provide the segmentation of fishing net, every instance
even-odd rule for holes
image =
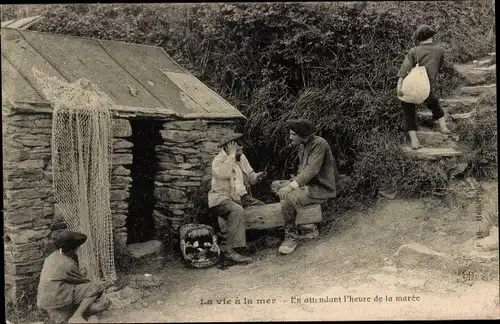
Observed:
[[[56,202],[69,230],[81,232],[87,235],[87,240],[77,252],[81,269],[90,279],[111,282],[116,280],[114,256],[113,231],[110,204],[110,169],[112,161],[112,121],[111,109],[115,103],[88,81],[81,79],[73,83],[67,83],[33,68],[33,73],[46,98],[53,103],[52,138],[52,165],[54,194]]]

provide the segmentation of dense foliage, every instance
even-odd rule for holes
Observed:
[[[396,144],[403,138],[403,122],[398,100],[395,95],[396,73],[406,53],[414,44],[411,37],[417,26],[423,23],[432,24],[439,31],[435,39],[447,49],[447,61],[440,75],[442,95],[447,94],[459,82],[450,63],[474,59],[494,49],[495,43],[493,1],[417,1],[410,2],[280,3],[113,5],[53,5],[45,7],[22,7],[23,14],[43,14],[47,18],[35,29],[42,31],[162,46],[178,62],[233,104],[249,118],[245,128],[249,141],[247,154],[257,170],[268,167],[272,179],[287,177],[294,163],[282,128],[283,120],[291,116],[308,118],[317,123],[321,134],[329,141],[339,162],[341,172],[347,174],[344,197],[372,197],[380,183],[391,182],[404,192],[423,194],[443,185],[447,178],[437,167],[403,158]],[[2,20],[20,13],[21,8],[3,7]]]

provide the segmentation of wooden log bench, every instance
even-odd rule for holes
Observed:
[[[284,226],[284,219],[282,215],[280,202],[258,206],[253,206],[245,209],[245,225],[247,230],[261,230],[277,228]],[[297,213],[296,225],[300,225],[313,224],[321,222],[322,216],[321,205],[317,204],[300,207]],[[220,217],[218,217],[219,224],[221,229],[226,228],[226,221]]]

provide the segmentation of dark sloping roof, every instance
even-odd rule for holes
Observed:
[[[2,92],[15,102],[46,101],[41,90],[32,73],[33,66],[47,74],[72,83],[81,78],[87,78],[113,99],[117,105],[137,109],[155,109],[169,115],[175,114],[184,117],[203,117],[240,118],[244,117],[237,109],[181,67],[167,55],[162,48],[114,41],[108,41],[7,28],[1,28],[2,75]]]

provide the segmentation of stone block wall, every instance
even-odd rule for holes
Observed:
[[[63,220],[54,203],[52,183],[51,148],[52,124],[51,114],[30,114],[3,115],[4,197],[4,218],[5,288],[6,298],[16,304],[34,304],[39,277],[44,260],[53,249],[50,243],[51,234],[66,227]],[[223,137],[234,133],[234,122],[196,120],[194,121],[165,121],[161,134],[164,142],[156,148],[159,165],[159,171],[155,178],[155,195],[156,203],[153,216],[157,233],[161,236],[171,235],[177,245],[179,227],[196,219],[200,202],[206,202],[211,176],[211,162],[220,149],[216,146]],[[125,250],[127,239],[126,221],[129,207],[129,190],[132,185],[130,166],[133,162],[131,135],[132,131],[130,122],[125,119],[114,119],[113,132],[113,148],[110,203],[113,221],[115,245],[115,256]]]
[[[156,229],[160,236],[169,236],[173,245],[177,244],[179,228],[184,224],[196,220],[199,204],[206,200],[211,177],[211,162],[220,149],[216,146],[224,136],[234,134],[234,123],[200,120],[191,120],[189,121],[167,121],[160,132],[163,139],[163,144],[156,147],[157,157],[159,164],[159,171],[155,178],[155,198],[156,202],[153,214]],[[159,237],[160,240],[166,237]]]
[[[16,304],[34,304],[40,272],[45,258],[54,250],[49,241],[54,232],[66,227],[61,215],[55,207],[52,184],[51,146],[52,126],[52,114],[15,114],[2,117],[3,141],[4,220],[5,288],[6,298]],[[128,212],[128,200],[131,181],[129,167],[132,163],[132,143],[126,139],[132,135],[130,121],[123,119],[115,119],[113,127],[113,165],[111,183],[111,205],[116,246],[120,248],[126,246],[126,219]]]
[[[60,228],[61,222],[54,218],[51,161],[51,131],[52,124],[51,115],[45,114],[31,114],[29,115],[4,115],[2,121],[3,129],[4,233],[4,251],[5,289],[6,299],[15,303],[32,303],[36,294],[39,275],[45,258],[50,252],[49,241],[51,233],[54,229]]]
[[[131,123],[125,119],[114,119],[113,132],[113,157],[112,166],[110,200],[114,232],[115,248],[115,256],[124,253],[127,241],[127,232],[126,221],[128,214],[130,189],[132,182],[130,167],[133,161],[133,157],[132,153],[133,143],[128,140],[132,133]]]

